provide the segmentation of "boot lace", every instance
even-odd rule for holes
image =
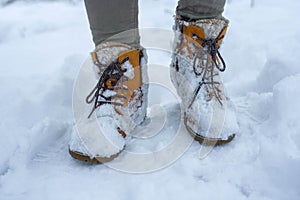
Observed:
[[[94,102],[94,104],[93,108],[88,117],[89,118],[97,108],[104,104],[112,104],[116,105],[123,106],[123,104],[119,102],[113,101],[113,98],[120,98],[127,99],[126,96],[117,94],[111,95],[107,98],[104,94],[107,90],[114,91],[119,89],[126,90],[128,89],[122,84],[122,86],[118,88],[117,84],[121,79],[122,83],[127,78],[123,75],[127,70],[121,67],[125,62],[129,60],[129,56],[125,58],[119,62],[118,60],[114,61],[107,67],[105,69],[96,85],[86,98],[86,104],[90,104]]]
[[[191,107],[203,85],[206,85],[207,87],[212,89],[212,93],[208,93],[210,97],[215,96],[218,101],[221,105],[223,105],[221,101],[222,99],[221,94],[220,96],[221,91],[218,86],[220,85],[220,82],[214,80],[214,77],[218,75],[218,73],[213,69],[217,68],[219,72],[224,72],[226,68],[226,64],[219,51],[219,47],[218,42],[224,38],[224,35],[218,37],[214,39],[206,39],[202,38],[195,34],[193,34],[193,38],[196,39],[200,40],[202,42],[201,46],[207,49],[207,52],[210,56],[210,58],[213,64],[209,62],[207,62],[205,67],[198,67],[201,69],[198,73],[195,66],[199,66],[199,61],[200,63],[201,59],[198,54],[196,56],[194,60],[193,67],[194,72],[197,76],[201,76],[202,78],[194,92],[193,98],[189,106],[189,108]]]

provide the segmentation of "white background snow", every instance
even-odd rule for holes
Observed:
[[[296,200],[300,199],[300,95],[299,90],[300,82],[299,51],[300,36],[299,15],[300,2],[296,0],[256,0],[254,6],[250,6],[250,0],[228,0],[224,15],[232,21],[221,51],[229,66],[223,76],[229,93],[236,106],[241,130],[233,142],[225,146],[216,148],[203,161],[198,158],[199,143],[195,143],[179,160],[169,167],[156,172],[138,175],[122,173],[111,169],[103,165],[89,165],[73,160],[68,154],[67,145],[72,125],[71,99],[73,82],[80,66],[93,48],[91,37],[83,2],[79,1],[63,2],[37,2],[19,1],[0,8],[0,143],[0,200],[19,199],[58,199],[126,199],[130,200],[151,199],[202,199],[206,200],[211,199]],[[140,27],[157,27],[171,30],[176,0],[148,0],[140,2]]]

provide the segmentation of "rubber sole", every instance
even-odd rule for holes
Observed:
[[[69,153],[74,159],[89,163],[96,164],[101,164],[109,162],[115,159],[122,151],[120,151],[120,152],[109,157],[99,157],[91,158],[87,155],[80,153],[82,152],[73,151],[70,149],[69,148]]]
[[[217,146],[224,145],[230,142],[234,139],[236,134],[234,134],[230,135],[227,139],[219,138],[212,138],[203,136],[198,134],[191,129],[187,124],[187,119],[188,118],[184,117],[184,123],[186,128],[191,136],[197,141],[201,144],[203,145],[210,146]]]

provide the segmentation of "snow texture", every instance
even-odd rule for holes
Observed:
[[[221,50],[228,67],[223,77],[228,93],[235,105],[240,130],[233,142],[225,146],[216,148],[203,160],[198,159],[199,144],[195,142],[180,159],[169,167],[152,173],[136,175],[119,172],[102,165],[90,165],[73,160],[68,154],[68,144],[71,134],[73,121],[72,112],[72,86],[79,69],[93,47],[83,1],[76,4],[57,2],[24,3],[20,1],[0,8],[0,55],[1,59],[0,76],[0,115],[1,119],[0,128],[0,200],[79,199],[157,199],[192,199],[281,200],[298,200],[300,196],[300,131],[299,92],[300,78],[299,57],[300,29],[298,25],[300,1],[296,0],[277,1],[265,0],[255,2],[248,0],[228,0],[224,14],[231,22]],[[171,30],[176,0],[140,1],[140,27],[157,27]],[[177,112],[178,104],[170,104],[170,97],[161,90],[152,91],[150,86],[149,106],[158,102],[166,108],[168,120],[178,122]],[[150,151],[157,148],[170,138],[177,124],[173,123],[165,129],[165,136],[156,143],[146,143],[137,147],[142,151]],[[170,56],[163,54],[156,58],[148,51],[149,63],[156,61],[170,61]]]

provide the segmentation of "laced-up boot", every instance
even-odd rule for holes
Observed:
[[[225,63],[219,51],[220,46],[225,35],[228,24],[228,20],[224,19],[205,19],[188,22],[177,16],[176,22],[174,27],[175,31],[175,35],[174,48],[171,67],[171,79],[178,93],[182,100],[182,104],[185,114],[184,118],[186,127],[190,134],[199,142],[206,145],[218,145],[225,144],[232,141],[239,129],[237,123],[233,106],[228,97],[226,96],[220,74],[225,71],[226,67]]]
[[[103,43],[96,47],[95,51],[91,53],[91,59],[87,67],[88,70],[94,70],[96,76],[87,77],[93,79],[95,86],[88,91],[85,99],[86,105],[90,105],[88,114],[82,117],[85,119],[79,121],[74,129],[69,147],[70,155],[76,159],[89,162],[98,162],[102,163],[110,161],[117,157],[123,149],[125,145],[125,139],[135,127],[143,122],[146,116],[148,85],[144,84],[147,80],[146,61],[147,63],[146,52],[142,49],[135,49],[125,44],[115,43],[110,42],[108,43]],[[96,131],[96,128],[91,128],[93,123],[88,120],[94,117],[97,119],[101,131]]]

